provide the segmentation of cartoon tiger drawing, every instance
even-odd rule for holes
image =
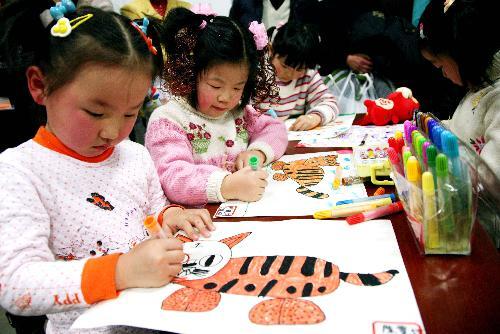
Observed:
[[[288,179],[292,179],[300,185],[296,190],[300,194],[313,198],[322,199],[328,198],[330,195],[312,190],[306,187],[314,186],[320,183],[324,176],[324,170],[320,166],[335,166],[339,165],[337,161],[337,155],[328,155],[326,156],[312,157],[312,158],[293,161],[288,163],[281,161],[274,162],[271,166],[271,170],[283,171],[283,174],[277,173],[273,174],[273,179],[277,181],[284,181]]]
[[[256,324],[268,325],[315,324],[326,320],[323,312],[313,301],[301,299],[303,297],[314,297],[331,293],[337,289],[341,280],[358,286],[374,286],[387,283],[398,273],[396,269],[374,274],[341,273],[336,265],[321,258],[301,256],[260,256],[232,258],[232,248],[252,233],[246,232],[217,241],[193,241],[186,237],[179,237],[182,241],[189,242],[190,249],[186,250],[187,257],[183,263],[181,272],[172,282],[185,286],[163,300],[161,308],[165,310],[192,312],[210,311],[219,305],[222,293],[274,298],[260,302],[252,308],[249,314],[250,321]]]

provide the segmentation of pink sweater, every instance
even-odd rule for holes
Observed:
[[[172,202],[195,206],[205,204],[209,202],[221,202],[225,201],[220,191],[223,179],[233,171],[232,166],[239,153],[248,150],[261,150],[266,157],[265,165],[283,156],[288,143],[286,129],[283,123],[268,116],[259,114],[250,106],[240,109],[233,110],[218,118],[210,118],[191,107],[186,101],[178,99],[170,101],[165,105],[156,109],[151,116],[146,134],[145,143],[155,163],[164,192]]]

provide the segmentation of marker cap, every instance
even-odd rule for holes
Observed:
[[[414,156],[410,156],[408,159],[406,166],[407,173],[407,177],[408,181],[413,182],[415,182],[419,180],[419,165],[418,161]]]
[[[427,163],[429,167],[434,167],[436,166],[436,162],[437,150],[435,146],[431,144],[431,145],[428,146],[426,151]]]
[[[448,161],[447,157],[443,153],[439,153],[436,158],[436,173],[438,177],[444,177],[448,176]]]
[[[428,172],[424,172],[422,175],[422,189],[424,194],[427,195],[433,195],[435,190],[434,181],[432,173]]]
[[[444,153],[450,158],[455,158],[459,156],[459,152],[458,141],[457,137],[452,133],[448,131],[444,131],[441,135],[441,139],[443,148],[443,153]]]

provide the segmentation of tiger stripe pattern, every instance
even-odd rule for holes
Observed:
[[[178,282],[179,284],[199,290],[207,290],[240,295],[247,295],[263,297],[288,298],[312,297],[331,293],[336,290],[341,279],[351,284],[372,286],[384,284],[397,274],[397,269],[375,274],[357,274],[340,272],[338,266],[327,261],[315,257],[295,256],[257,256],[253,257],[234,258],[229,261],[225,268],[214,275],[205,279]]]
[[[324,177],[324,171],[322,166],[335,166],[339,165],[337,161],[337,155],[329,155],[325,156],[320,156],[307,159],[297,160],[287,163],[280,161],[274,162],[271,166],[271,170],[281,171],[284,173],[275,173],[272,178],[277,181],[283,181],[290,179],[299,184],[299,187],[295,190],[299,193],[305,196],[318,199],[324,199],[330,196],[327,194],[311,190],[308,187],[314,186],[320,183]]]

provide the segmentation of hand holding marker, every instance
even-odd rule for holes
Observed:
[[[154,216],[147,216],[143,223],[144,225],[151,237],[162,238],[166,240],[167,236],[165,232],[161,227]]]
[[[258,157],[254,156],[251,156],[249,159],[249,165],[253,171],[257,171],[259,166],[259,161]]]

